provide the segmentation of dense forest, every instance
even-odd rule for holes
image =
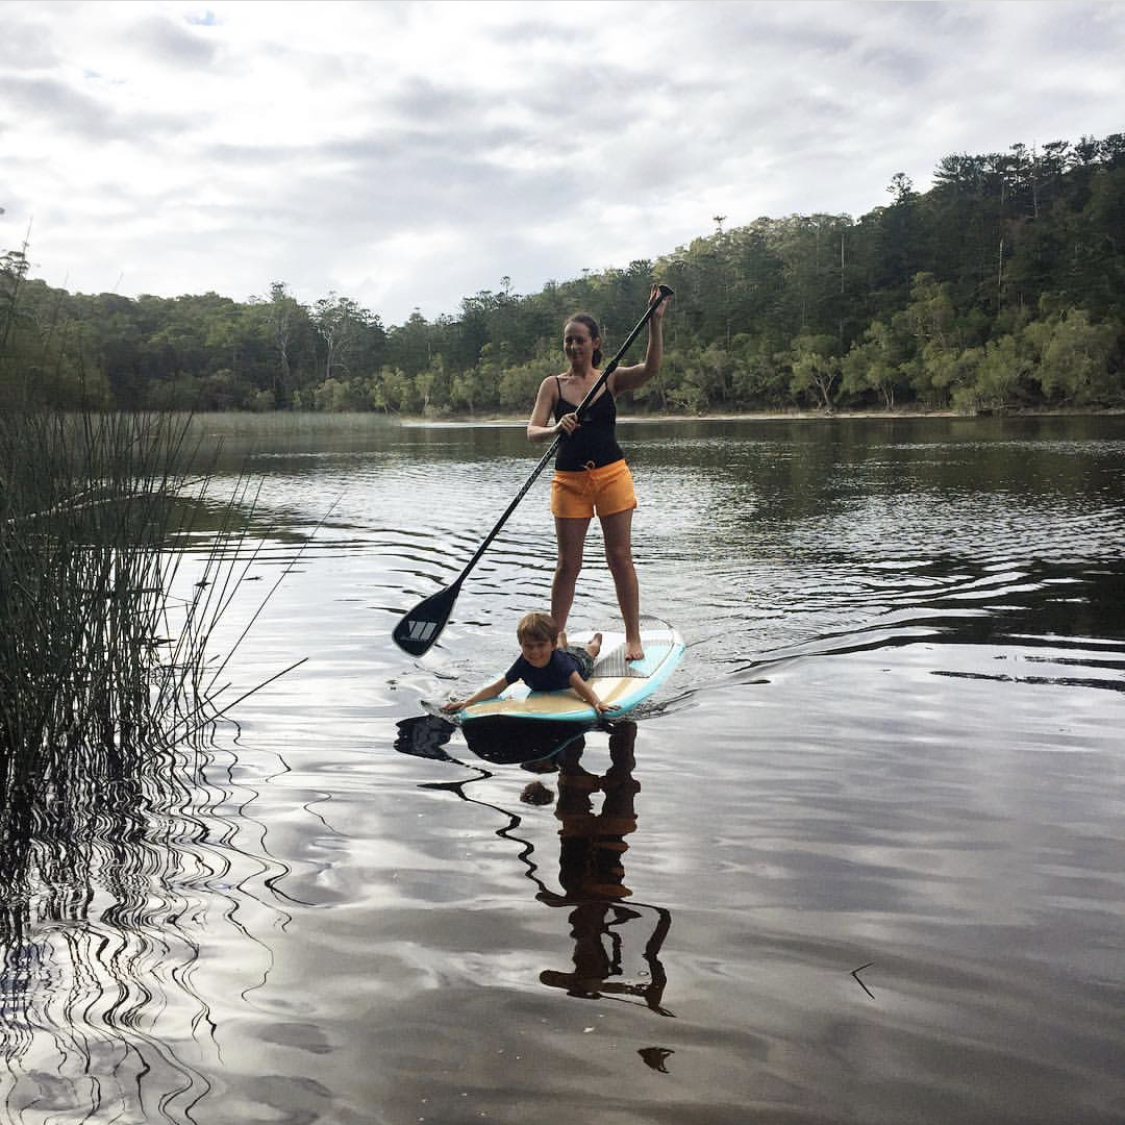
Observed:
[[[1068,405],[1097,408],[1125,404],[1125,133],[981,155],[950,155],[939,161],[931,190],[920,194],[902,173],[887,188],[889,202],[860,217],[820,214],[765,218],[729,230],[717,215],[715,232],[663,256],[547,285],[535,295],[513,293],[508,279],[462,300],[459,315],[427,320],[417,313],[395,327],[347,296],[331,293],[309,306],[294,299],[283,281],[242,303],[213,293],[173,298],[70,294],[28,277],[27,246],[0,255],[0,402],[8,408],[39,405],[127,409],[372,411],[429,416],[527,413],[541,377],[562,367],[560,331],[567,314],[586,309],[598,317],[610,352],[643,311],[653,278],[676,289],[662,375],[636,394],[630,410],[687,413],[807,409],[951,409],[972,412]]]

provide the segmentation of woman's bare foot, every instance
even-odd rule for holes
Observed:
[[[594,634],[589,642],[585,646],[586,650],[591,658],[591,659],[596,660],[601,650],[603,637],[601,633],[599,632]]]
[[[560,631],[557,636],[556,647],[563,650],[567,645],[567,638],[565,632]]]
[[[644,656],[643,644],[639,639],[635,641],[631,641],[627,639],[625,647],[625,658],[627,662],[643,660]]]

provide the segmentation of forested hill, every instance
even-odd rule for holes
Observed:
[[[335,292],[307,306],[294,299],[282,281],[243,303],[213,294],[173,298],[71,295],[28,277],[24,250],[0,258],[0,396],[5,404],[141,408],[359,411],[440,415],[529,412],[539,380],[562,367],[561,330],[566,315],[583,308],[600,319],[610,352],[643,311],[653,277],[675,288],[664,371],[629,403],[629,410],[683,412],[917,406],[971,411],[1045,405],[1112,406],[1125,400],[1125,133],[983,155],[951,155],[939,161],[932,190],[919,194],[901,173],[888,186],[888,203],[860,217],[820,214],[767,218],[727,230],[717,215],[715,232],[659,258],[547,285],[538,294],[513,294],[507,279],[462,301],[460,315],[385,326],[377,313]]]

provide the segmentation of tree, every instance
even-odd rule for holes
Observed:
[[[412,377],[430,366],[433,351],[440,350],[434,348],[436,332],[416,308],[403,325],[392,328],[387,338],[388,362]],[[472,358],[469,367],[476,360],[479,350]]]
[[[374,382],[372,400],[377,409],[381,409],[385,412],[409,412],[414,405],[415,395],[413,381],[404,371],[396,367],[384,367],[378,374]]]
[[[675,311],[665,324],[666,358],[662,373],[633,396],[638,410],[783,407],[796,393],[832,409],[840,397],[898,407],[913,397],[931,406],[1117,401],[1124,358],[1119,328],[1125,313],[1125,135],[1016,144],[999,152],[947,154],[936,164],[933,189],[920,194],[904,171],[891,177],[885,204],[857,217],[817,213],[758,219],[738,228],[716,213],[712,230],[665,255],[546,283],[538,293],[520,295],[507,277],[463,300],[458,312],[429,321],[416,309],[404,323],[384,328],[378,315],[333,292],[309,308],[293,298],[283,282],[272,282],[266,296],[241,303],[214,293],[170,298],[69,294],[28,276],[26,248],[0,256],[0,387],[6,406],[21,394],[55,406],[95,400],[122,411],[174,403],[250,410],[318,405],[389,411],[505,410],[524,415],[543,376],[560,368],[559,329],[569,315],[583,308],[598,317],[610,353],[645,304],[654,278],[676,289]]]
[[[844,393],[860,395],[873,391],[879,395],[885,408],[889,410],[895,406],[896,394],[904,380],[902,366],[907,357],[907,350],[899,334],[889,325],[876,319],[865,333],[862,342],[855,343],[841,362],[841,389]]]
[[[423,413],[429,413],[439,396],[444,397],[444,393],[449,382],[443,357],[437,354],[425,370],[417,374],[413,380],[416,399],[420,401]],[[464,389],[464,397],[460,400],[467,404],[471,415],[477,396],[475,388],[466,385],[459,389]],[[450,399],[455,401],[454,391],[458,389],[458,380],[466,376],[454,376],[453,383],[450,389]],[[475,374],[471,372],[466,374],[471,380]]]
[[[893,197],[894,205],[901,205],[909,202],[917,198],[917,194],[913,190],[913,180],[903,172],[899,172],[893,175],[890,183],[885,190],[889,194]]]
[[[929,273],[918,273],[913,277],[910,295],[911,299],[903,313],[896,317],[894,323],[908,331],[915,339],[919,348],[932,343],[943,349],[950,349],[956,346],[957,341],[955,324],[956,312],[946,284],[940,283]]]
[[[1092,323],[1084,309],[1071,309],[1027,325],[1024,332],[1035,359],[1035,377],[1045,397],[1077,404],[1120,401],[1125,390],[1119,374],[1116,378],[1109,372],[1109,361],[1123,328],[1120,322]]]
[[[301,320],[307,320],[307,311],[288,292],[286,282],[271,282],[268,301],[255,300],[265,315],[265,331],[276,356],[278,366],[272,382],[274,406],[280,408],[288,404],[296,385],[293,370],[293,348]]]
[[[1006,335],[988,342],[976,365],[975,378],[963,386],[954,396],[954,404],[963,408],[976,409],[982,406],[992,409],[1002,409],[1009,406],[1018,394],[1021,384],[1032,369],[1032,361],[1027,349],[1018,336]]]
[[[840,376],[841,364],[839,357],[832,354],[834,343],[832,336],[802,334],[793,341],[791,392],[795,395],[813,393],[828,414],[834,411],[834,387]]]
[[[334,291],[315,302],[312,317],[317,333],[322,342],[324,380],[331,379],[337,366],[347,372],[347,361],[357,342],[362,329],[370,323],[371,314],[350,298],[338,296]]]

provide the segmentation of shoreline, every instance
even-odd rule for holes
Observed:
[[[327,412],[274,410],[270,411],[225,411],[193,413],[193,422],[217,433],[257,432],[262,430],[303,432],[328,430],[359,431],[400,426],[414,429],[525,428],[526,416],[498,414],[426,416],[419,414],[402,415],[371,411]],[[1015,411],[969,413],[950,410],[843,410],[827,414],[822,411],[724,412],[701,414],[624,414],[617,417],[620,424],[641,427],[659,424],[684,425],[691,423],[776,423],[795,422],[804,424],[873,421],[907,422],[941,420],[957,420],[966,422],[1026,419],[1125,417],[1125,407],[1091,408],[1058,407],[1044,408],[1040,407]]]
[[[638,424],[712,422],[830,421],[851,420],[919,420],[944,419],[979,420],[1067,417],[1100,417],[1125,415],[1125,407],[1089,408],[1062,407],[1044,408],[998,411],[962,412],[949,409],[935,410],[842,410],[829,413],[819,410],[801,411],[686,414],[648,414],[618,415],[618,424]],[[392,416],[400,424],[413,427],[468,426],[526,426],[526,418],[507,415],[490,415],[430,417],[422,415],[404,415]]]

